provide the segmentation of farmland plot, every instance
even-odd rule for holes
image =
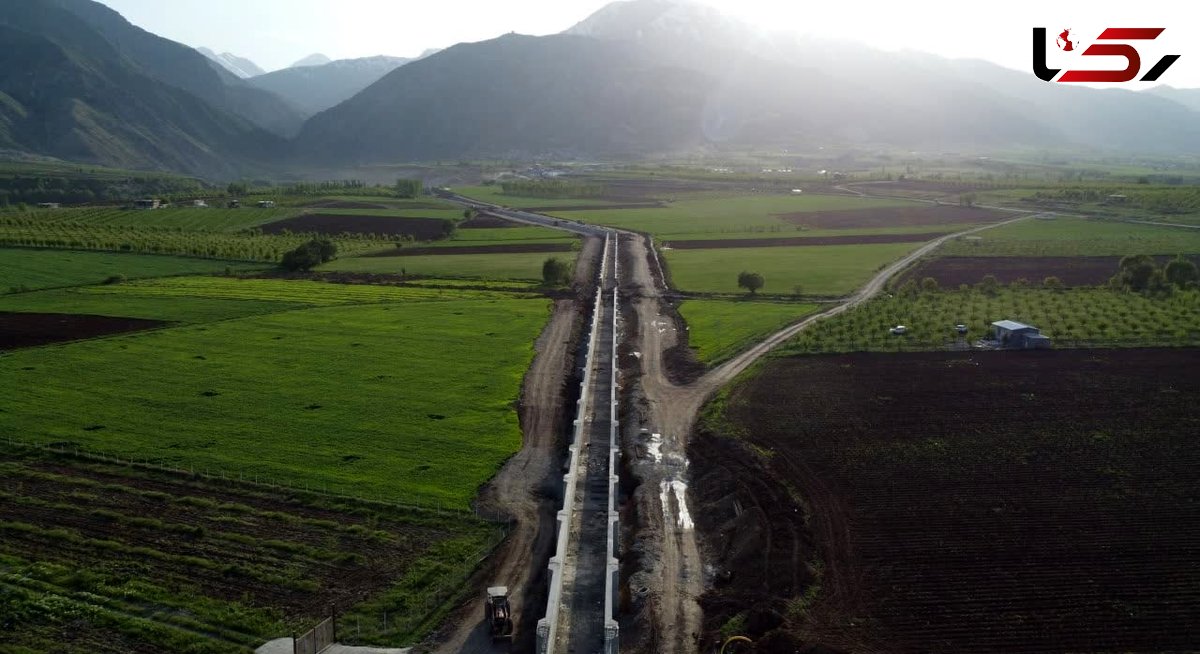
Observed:
[[[810,356],[775,359],[709,409],[704,433],[690,445],[698,526],[715,546],[716,584],[702,601],[710,634],[731,621],[754,625],[756,639],[784,620],[769,638],[782,648],[814,643],[848,651],[941,652],[1186,651],[1196,648],[1194,625],[1200,623],[1200,487],[1197,481],[1200,387],[1197,349]]]
[[[35,441],[69,443],[85,449],[272,478],[282,483],[431,506],[466,508],[479,486],[520,446],[521,434],[513,404],[547,310],[545,299],[510,299],[481,292],[373,287],[274,281],[275,285],[295,283],[347,293],[422,293],[433,300],[318,307],[13,352],[0,359],[0,392],[8,400],[0,417],[0,432]],[[465,299],[445,299],[449,293],[464,293]],[[259,285],[231,280],[250,290]]]
[[[2,444],[0,470],[0,607],[6,651],[103,652],[250,652],[261,642],[310,627],[336,603],[354,628],[342,628],[343,639],[353,642],[410,642],[429,628],[429,622],[454,595],[480,553],[494,541],[494,528],[467,515],[406,510],[381,504],[365,504],[234,480],[216,480]],[[380,609],[392,612],[386,626]]]

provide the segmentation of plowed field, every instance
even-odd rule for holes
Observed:
[[[1195,651],[1200,643],[1200,507],[1200,349],[834,355],[778,359],[730,393],[723,412],[690,447],[698,526],[706,537],[716,569],[716,586],[705,598],[707,630],[715,631],[740,612],[756,637],[783,623],[768,640],[815,643],[847,651],[947,652]]]
[[[133,318],[74,314],[34,313],[14,313],[0,312],[0,350],[28,347],[63,341],[79,340],[105,335],[150,329],[168,324],[162,321]]]

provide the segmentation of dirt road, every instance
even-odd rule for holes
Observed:
[[[499,651],[492,643],[482,616],[482,598],[487,585],[508,585],[517,627],[513,651],[531,651],[536,622],[545,613],[545,565],[552,553],[559,501],[555,495],[561,476],[560,465],[562,454],[560,438],[570,419],[566,410],[564,393],[574,360],[573,346],[578,335],[580,312],[576,300],[559,300],[554,303],[551,316],[536,344],[537,354],[524,380],[519,412],[524,438],[521,450],[510,459],[481,492],[477,505],[485,515],[507,515],[513,520],[506,540],[470,581],[474,592],[447,622],[432,651],[448,654],[489,653]],[[602,241],[591,237],[584,242],[575,270],[576,284],[590,285]]]

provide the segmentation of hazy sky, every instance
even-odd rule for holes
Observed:
[[[488,39],[510,31],[538,35],[560,32],[606,4],[607,0],[210,0],[101,0],[141,27],[180,42],[246,56],[268,71],[280,68],[316,51],[335,59],[377,55],[414,56],[426,49]],[[1190,0],[1154,1],[1013,0],[989,3],[967,0],[894,0],[882,3],[857,0],[701,0],[761,27],[862,41],[884,50],[909,49],[950,56],[983,58],[1019,70],[1030,70],[1030,28],[1042,25],[1055,33],[1070,27],[1085,44],[1105,27],[1167,27],[1157,41],[1139,44],[1144,72],[1165,53],[1184,55],[1159,81],[1179,87],[1200,87],[1200,12]],[[1092,68],[1121,68],[1123,61],[1092,57]],[[1066,68],[1081,67],[1077,55],[1073,62],[1062,62]]]

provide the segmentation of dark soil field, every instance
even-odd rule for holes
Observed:
[[[262,229],[265,234],[276,234],[287,230],[293,233],[313,233],[329,235],[336,235],[344,233],[361,234],[377,234],[397,236],[408,236],[420,241],[443,238],[449,234],[452,228],[452,222],[441,218],[434,218],[323,214],[324,213],[302,215],[264,225]]]
[[[919,281],[927,277],[933,277],[943,288],[954,288],[962,284],[972,285],[980,282],[985,275],[994,275],[1001,284],[1008,284],[1023,279],[1034,285],[1040,285],[1047,276],[1056,276],[1067,286],[1097,286],[1106,284],[1119,270],[1120,257],[1092,256],[1073,257],[943,257],[924,260],[906,272],[900,279],[900,283],[911,279]],[[1163,265],[1174,257],[1158,256],[1158,264]],[[1200,255],[1191,259],[1200,265]]]
[[[932,233],[897,234],[868,234],[833,236],[730,239],[696,240],[673,240],[664,242],[664,246],[676,249],[712,249],[807,246],[868,244],[903,243],[930,241],[946,234],[946,232],[934,232]]]
[[[86,339],[101,336],[156,328],[170,323],[154,320],[79,314],[17,313],[0,312],[0,350],[37,346],[57,342]]]
[[[334,200],[320,200],[304,206],[314,208],[341,209],[385,209],[387,205],[358,201]]]
[[[776,214],[780,218],[790,223],[816,229],[839,229],[961,224],[977,224],[997,222],[1004,218],[1003,214],[984,209],[950,205],[914,205],[910,206]]]
[[[336,604],[343,612],[388,590],[405,576],[433,546],[459,535],[447,519],[379,505],[357,504],[228,480],[210,480],[2,445],[4,460],[0,465],[0,572],[11,572],[14,566],[32,565],[26,576],[0,575],[0,607],[13,610],[12,621],[5,624],[7,643],[76,640],[78,629],[94,630],[101,643],[132,639],[125,651],[183,651],[180,640],[202,634],[203,647],[192,651],[239,651],[285,633],[289,626],[316,624]],[[24,608],[25,604],[46,605],[51,594],[89,605],[68,622]],[[36,567],[49,565],[86,572],[60,579]],[[151,628],[138,627],[132,616],[150,620]],[[110,651],[79,645],[67,651]],[[422,583],[439,583],[436,572]]]
[[[1200,650],[1200,386],[1200,349],[867,354],[777,359],[729,393],[722,418],[711,414],[690,446],[696,519],[717,570],[713,589],[702,599],[710,635],[738,615],[767,652],[816,643],[841,651],[934,652],[1159,652]]]
[[[483,245],[456,247],[405,247],[386,250],[368,255],[377,257],[382,256],[388,257],[397,256],[482,254],[525,253],[552,252],[569,252],[572,248],[572,243],[512,243],[508,244]]]

